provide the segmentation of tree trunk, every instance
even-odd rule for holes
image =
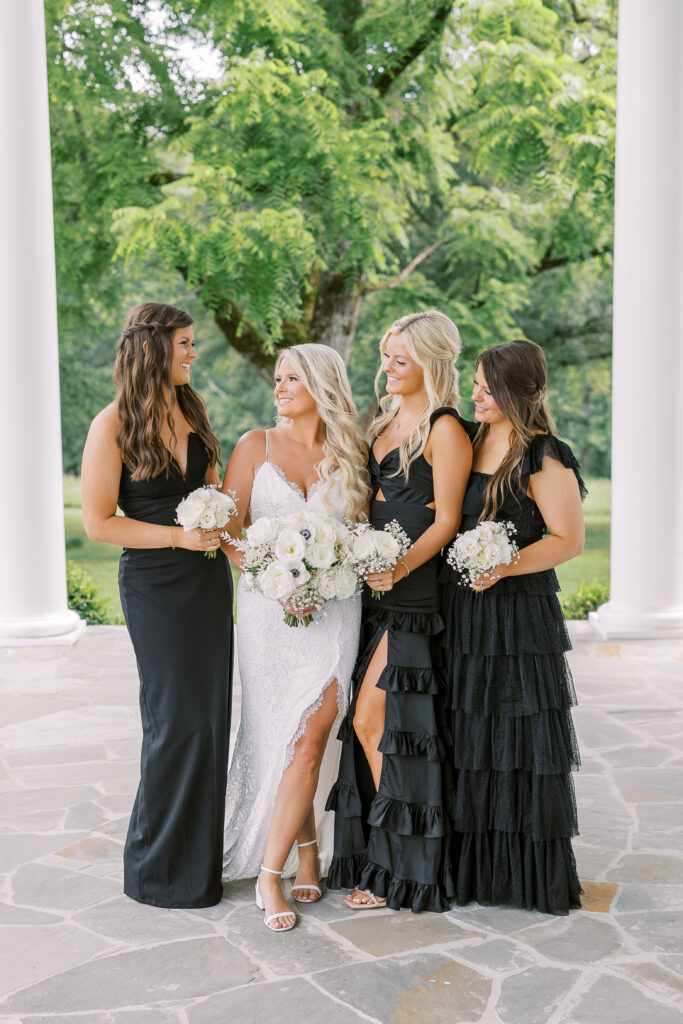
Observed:
[[[319,275],[317,291],[308,340],[315,343],[325,344],[336,350],[347,363],[349,358],[354,339],[361,298],[361,281],[350,284],[348,278],[340,273],[328,273],[324,272]]]

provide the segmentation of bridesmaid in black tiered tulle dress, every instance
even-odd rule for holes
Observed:
[[[570,838],[578,832],[572,772],[579,764],[578,751],[569,709],[576,701],[565,653],[571,645],[556,593],[559,588],[554,566],[578,553],[584,540],[580,498],[586,492],[570,447],[557,439],[545,402],[545,359],[541,349],[530,342],[514,341],[483,353],[478,364],[473,395],[480,428],[475,441],[473,470],[464,500],[460,532],[473,529],[482,518],[513,523],[522,556],[516,565],[499,567],[497,582],[482,581],[481,593],[459,584],[457,574],[445,563],[441,575],[451,691],[450,697],[455,775],[453,815],[456,832],[451,848],[457,903],[502,904],[560,914],[580,906],[580,888]],[[518,469],[496,489],[502,465],[511,452]],[[500,502],[494,512],[492,498]]]
[[[83,518],[89,537],[123,546],[119,572],[121,600],[138,665],[143,733],[139,786],[131,816],[124,855],[124,892],[138,901],[162,907],[207,907],[220,901],[232,659],[232,579],[216,533],[186,532],[174,524],[177,505],[188,493],[208,482],[218,482],[216,462],[218,447],[199,396],[189,387],[190,367],[194,358],[192,322],[186,312],[150,302],[130,311],[117,351],[116,375],[120,395],[93,422],[83,456]],[[170,404],[175,438],[165,417]],[[115,515],[117,503],[126,516]]]
[[[391,427],[398,419],[406,436],[407,412],[424,413],[425,393],[420,364],[414,391],[405,376],[406,359],[422,357],[422,368],[440,378],[442,399],[457,400],[455,365],[458,335],[455,327],[444,315],[428,312],[399,319],[382,341],[383,368],[387,374],[389,394],[403,399],[388,407],[400,412],[381,429],[369,456],[372,488],[371,523],[377,530],[396,519],[414,544],[390,576],[390,588],[377,601],[365,588],[358,662],[354,671],[352,704],[339,732],[342,748],[339,776],[327,805],[335,811],[335,853],[328,872],[327,887],[356,889],[345,901],[352,909],[367,910],[386,905],[395,909],[446,911],[453,891],[450,875],[446,763],[449,739],[444,702],[444,677],[439,665],[440,635],[445,625],[439,611],[438,578],[440,548],[452,538],[459,518],[459,508],[472,459],[469,442],[453,407],[438,408],[427,420],[432,429],[423,452],[412,459],[407,475],[400,463],[400,432],[392,446]],[[436,371],[428,346],[430,326],[436,332],[442,372]],[[385,590],[382,579],[372,577],[373,585]]]

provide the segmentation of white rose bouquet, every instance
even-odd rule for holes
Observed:
[[[411,540],[397,521],[393,520],[381,530],[374,529],[367,523],[358,524],[352,530],[353,537],[349,554],[350,562],[358,577],[362,580],[369,574],[382,572],[393,568],[399,559],[403,557],[411,546]],[[381,599],[383,593],[372,589],[372,598]]]
[[[463,577],[460,584],[472,587],[477,577],[494,578],[491,571],[496,566],[502,564],[508,565],[519,560],[519,548],[513,537],[517,531],[511,522],[501,522],[485,521],[480,523],[473,529],[459,535],[448,550],[447,557],[448,564]]]
[[[197,488],[179,503],[176,510],[176,523],[182,526],[185,533],[195,529],[212,530],[218,530],[222,540],[228,540],[227,532],[220,532],[226,527],[228,520],[237,514],[237,504],[234,492],[223,493],[213,484]],[[216,551],[204,551],[205,557],[216,558]]]
[[[300,611],[310,608],[319,609],[329,600],[349,598],[357,592],[357,578],[348,563],[352,534],[346,525],[336,520],[303,512],[293,516],[261,517],[246,529],[246,538],[231,541],[245,556],[244,568],[249,588]],[[284,622],[291,627],[308,626],[313,618],[312,614],[298,615],[285,609]]]

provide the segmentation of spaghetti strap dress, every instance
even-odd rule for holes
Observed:
[[[559,587],[554,569],[502,579],[484,592],[472,591],[445,561],[440,574],[449,682],[449,707],[453,737],[454,799],[453,813],[456,832],[451,847],[456,902],[504,905],[558,914],[580,907],[580,886],[570,839],[577,834],[577,816],[572,773],[580,764],[570,708],[577,702],[565,653],[571,646],[557,594]],[[555,459],[575,473],[583,497],[585,490],[577,462],[569,446],[551,434],[541,434],[533,440],[523,460],[520,484],[508,492],[495,519],[513,523],[520,549],[540,540],[547,530],[537,504],[526,494],[530,475],[541,471],[544,457]],[[464,500],[460,533],[474,528],[484,507],[489,475],[475,471],[471,474]]]
[[[191,908],[209,907],[221,901],[224,804],[227,768],[232,670],[232,580],[227,559],[220,550],[213,559],[200,552],[168,548],[154,549],[124,549],[119,565],[119,586],[124,616],[136,655],[140,686],[139,695],[143,730],[139,785],[132,812],[124,852],[124,892],[135,900],[160,907]],[[123,465],[118,502],[125,515],[140,521],[172,526],[178,502],[204,483],[209,458],[198,434],[189,434],[186,477],[174,460],[168,477],[162,474],[148,480],[134,481],[127,466]]]
[[[440,613],[437,580],[440,560],[437,554],[376,600],[364,586],[359,654],[352,678],[352,701],[338,735],[342,745],[339,776],[328,798],[327,808],[336,812],[334,854],[326,880],[329,889],[350,888],[369,889],[395,909],[406,907],[414,911],[447,911],[455,888],[451,876],[450,840],[451,824],[446,801],[450,738],[444,702],[445,679],[439,660],[444,621]],[[381,489],[385,499],[371,502],[370,522],[377,530],[396,519],[414,543],[434,522],[435,510],[426,506],[434,500],[432,469],[422,454],[412,463],[408,478],[399,473],[399,449],[388,452],[380,462],[370,453],[371,484],[374,496]],[[357,697],[374,651],[384,634],[388,633],[387,662],[376,685],[386,693],[385,726],[379,749],[383,754],[380,784],[376,792],[365,754],[354,733],[353,722]],[[432,423],[441,415],[459,416],[454,409],[445,407],[433,412]]]

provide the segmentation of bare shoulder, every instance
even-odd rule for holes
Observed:
[[[253,429],[248,431],[240,437],[236,444],[232,454],[231,459],[237,458],[241,461],[247,461],[253,464],[260,464],[265,457],[266,435],[265,429]]]
[[[94,418],[89,429],[89,437],[101,443],[112,442],[116,445],[120,428],[120,419],[116,402],[112,402],[98,413]]]
[[[452,415],[446,414],[440,416],[435,421],[430,432],[428,445],[439,450],[447,447],[451,449],[454,445],[456,451],[471,449],[471,444],[465,430],[459,421]]]

